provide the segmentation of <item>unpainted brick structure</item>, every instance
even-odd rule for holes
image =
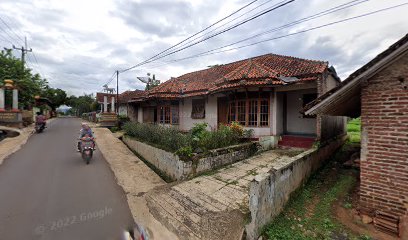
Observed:
[[[362,86],[361,95],[362,142],[361,161],[361,182],[360,205],[369,213],[375,216],[375,211],[381,211],[396,217],[401,217],[407,213],[408,205],[408,88],[408,53],[404,56],[366,81]]]
[[[361,116],[362,123],[361,160],[360,210],[363,215],[369,215],[373,217],[376,228],[388,233],[397,234],[403,239],[408,239],[408,188],[408,34],[353,73],[338,86],[320,96],[315,100],[304,107],[305,115],[343,116],[354,117]]]

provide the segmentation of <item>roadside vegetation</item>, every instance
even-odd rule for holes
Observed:
[[[356,118],[348,121],[347,126],[347,133],[349,138],[349,142],[354,143],[360,143],[361,139],[361,120],[360,118]]]
[[[372,239],[368,236],[364,235],[356,235],[340,223],[335,213],[335,208],[340,207],[350,209],[352,203],[345,201],[356,185],[358,177],[358,171],[354,169],[344,169],[341,163],[345,158],[347,149],[353,148],[352,144],[347,144],[335,154],[330,162],[308,180],[307,184],[292,195],[290,200],[281,214],[271,223],[264,228],[263,235],[264,239],[279,240],[303,240],[326,239],[346,239],[355,240]]]
[[[66,103],[67,95],[65,91],[57,88],[50,88],[48,81],[39,74],[35,73],[29,68],[25,66],[21,60],[15,57],[10,49],[9,50],[0,50],[0,88],[3,84],[3,80],[10,79],[14,81],[14,85],[19,89],[19,109],[31,109],[35,102],[35,96],[38,96],[49,99],[52,103],[54,108]],[[5,97],[10,104],[12,97],[12,91],[5,91]]]
[[[195,154],[204,153],[214,149],[235,145],[240,143],[250,138],[253,132],[244,130],[242,126],[237,123],[233,123],[229,125],[222,126],[214,131],[207,130],[207,124],[205,123],[196,124],[188,133],[184,133],[173,127],[169,127],[160,125],[147,124],[132,122],[126,122],[123,127],[127,135],[164,150],[175,153],[181,157],[190,158]]]

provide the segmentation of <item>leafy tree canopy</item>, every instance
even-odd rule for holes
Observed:
[[[35,100],[34,101],[35,96],[39,96],[47,98],[54,104],[53,108],[60,106],[66,102],[66,94],[64,90],[51,88],[48,83],[46,79],[42,78],[39,74],[34,74],[31,69],[24,66],[23,62],[19,59],[13,56],[11,50],[4,51],[4,50],[0,52],[0,85],[3,85],[3,80],[8,79],[12,79],[19,90],[19,101],[20,107],[25,109],[29,108],[34,104]],[[10,97],[10,93],[6,93],[6,97],[9,98]]]
[[[95,97],[91,94],[84,94],[83,96],[79,96],[79,97],[73,95],[67,98],[66,104],[71,107],[72,107],[71,112],[71,113],[75,113],[76,115],[80,115],[84,113],[92,111],[96,111],[97,105],[95,105]]]

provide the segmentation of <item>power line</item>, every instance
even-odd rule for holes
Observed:
[[[234,25],[214,34],[199,41],[188,45],[180,49],[171,52],[157,58],[156,60],[173,54],[198,44],[214,37],[231,30],[246,23],[255,19],[270,12],[282,7],[295,1],[297,0],[289,0],[275,7],[258,14],[240,23]],[[126,69],[120,71],[120,72],[124,72],[128,71],[137,67],[153,61],[154,60],[146,60],[141,63],[135,65]]]
[[[166,49],[151,57],[144,61],[148,61],[151,60],[168,51],[176,47],[190,39],[207,30],[219,23],[232,16],[240,11],[256,2],[259,0],[254,0],[249,3],[238,9],[232,13],[225,17],[213,23],[196,33],[190,36],[174,45]],[[123,72],[125,71],[120,71]]]
[[[245,45],[233,48],[223,50],[219,51],[213,51],[217,49],[210,50],[199,54],[198,54],[183,58],[173,60],[166,62],[168,63],[166,64],[194,58],[210,55],[226,52],[240,49],[252,46],[266,42],[284,38],[300,34],[318,29],[341,23],[368,16],[400,7],[407,5],[408,5],[408,1],[407,3],[400,4],[370,12],[352,17],[346,18],[341,20],[335,21],[306,29],[300,31],[271,38],[260,41]],[[221,48],[216,48],[219,49]],[[158,67],[160,66],[155,66]]]
[[[107,83],[104,85],[106,85],[110,84],[113,80],[115,75],[117,72],[118,71],[114,71],[112,75],[109,79]]]
[[[250,10],[242,14],[227,22],[223,24],[200,36],[198,36],[183,44],[180,46],[184,46],[200,38],[201,37],[207,36],[211,33],[214,32],[220,28],[227,25],[232,22],[251,12],[260,7],[274,0],[269,0],[265,2]],[[259,13],[266,10],[271,8],[279,4],[279,3],[272,6],[262,10],[257,13]],[[284,1],[280,2],[281,3]]]
[[[13,42],[12,42],[8,39],[2,35],[0,35],[0,38],[4,40],[3,41],[10,43],[12,46]],[[1,27],[0,30],[2,30]]]
[[[205,51],[196,55],[200,55],[216,51],[217,50],[229,47],[237,44],[243,42],[268,34],[279,31],[292,26],[305,22],[334,13],[335,12],[349,8],[365,2],[370,1],[371,0],[354,0],[347,3],[339,5],[312,15],[297,20],[271,29],[257,34],[247,38],[242,39],[238,41],[222,46],[211,50]]]
[[[247,14],[261,7],[266,4],[274,0],[269,0],[265,2],[236,17],[229,21],[199,36],[197,36],[192,39],[191,39],[183,44],[178,48],[175,49],[179,49],[191,43],[200,38],[208,36],[212,33],[221,28],[222,27],[223,27]],[[266,8],[243,20],[237,23],[240,23],[258,14],[275,7],[276,6],[286,1],[284,0],[275,4],[270,7]]]
[[[4,37],[2,38],[4,39],[12,45],[13,43],[13,42],[9,40],[12,39],[14,41],[15,41],[9,34],[7,31],[4,31],[6,30],[0,27],[0,30],[4,32],[5,34],[6,32],[6,34],[10,39],[7,39],[5,36],[1,35],[0,36]]]
[[[9,29],[10,29],[11,32],[14,33],[15,36],[23,42],[24,42],[24,41],[21,36],[20,36],[7,24],[2,17],[0,17],[0,21]]]

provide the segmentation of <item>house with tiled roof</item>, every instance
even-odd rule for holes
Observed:
[[[185,74],[176,78],[172,78],[142,95],[129,101],[137,108],[139,122],[146,122],[178,126],[179,130],[188,131],[197,123],[206,122],[212,130],[223,124],[227,124],[235,121],[240,123],[247,129],[252,129],[255,137],[270,146],[275,146],[279,140],[282,145],[310,146],[315,140],[329,138],[335,135],[344,133],[344,117],[309,117],[300,113],[303,107],[314,99],[340,84],[334,68],[328,66],[328,62],[311,60],[273,54],[264,55],[217,66]]]
[[[126,91],[121,93],[118,97],[118,103],[119,105],[118,110],[118,114],[122,116],[126,116],[130,118],[131,121],[137,121],[138,119],[138,113],[137,108],[133,107],[131,102],[128,102],[134,98],[138,98],[144,96],[145,92],[146,91],[140,90],[136,90],[130,91],[132,90],[128,90]]]
[[[97,92],[96,95],[96,100],[99,105],[100,112],[115,112],[116,94],[107,93],[103,92]]]

